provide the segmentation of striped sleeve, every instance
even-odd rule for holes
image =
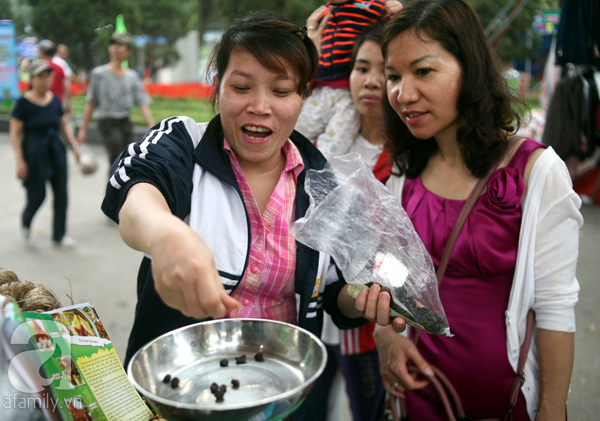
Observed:
[[[385,0],[355,0],[338,6],[330,5],[330,17],[323,34],[321,42],[321,52],[316,81],[335,80],[349,75],[352,51],[357,38],[363,31],[388,17],[385,10]]]
[[[102,204],[102,210],[109,217],[118,223],[118,215],[129,189],[134,185],[142,182],[154,185],[164,196],[173,214],[183,219],[189,214],[193,167],[193,151],[199,143],[202,136],[201,129],[195,121],[188,117],[171,117],[160,122],[147,132],[141,142],[131,143],[121,154],[112,167],[105,197]]]
[[[323,308],[329,313],[334,324],[340,329],[350,329],[362,326],[368,322],[368,320],[362,317],[356,318],[349,318],[340,310],[338,303],[338,298],[340,293],[344,293],[342,290],[346,283],[341,272],[332,259],[331,259],[327,274],[326,285],[325,292],[323,296]]]

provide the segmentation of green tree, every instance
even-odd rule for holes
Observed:
[[[12,2],[11,0],[0,0],[0,20],[14,20],[14,13],[13,9]]]
[[[299,25],[304,25],[307,17],[319,6],[327,2],[323,0],[222,0],[217,2],[210,0],[198,0],[199,7],[203,4],[211,4],[210,17],[205,17],[206,21],[212,22],[214,26],[222,27],[233,19],[243,16],[253,10],[263,10],[276,12],[287,16]],[[542,38],[537,34],[533,33],[533,45],[528,48],[526,40],[528,32],[532,27],[533,17],[537,10],[553,7],[560,7],[560,0],[515,0],[509,11],[509,15],[515,6],[525,3],[523,8],[498,40],[496,51],[504,61],[509,62],[529,56],[531,52],[539,47]],[[484,28],[490,24],[498,13],[509,0],[465,0],[474,7]],[[406,4],[414,0],[403,0]]]
[[[123,2],[116,0],[102,0],[98,1],[82,0],[29,0],[32,7],[32,26],[38,37],[50,39],[57,44],[62,43],[68,45],[71,51],[70,58],[75,66],[79,68],[90,69],[100,63],[102,55],[98,47],[106,45],[110,29],[109,25],[114,25],[117,14],[122,13],[131,15],[131,10],[126,10]]]
[[[200,46],[202,46],[203,35],[208,28],[209,18],[211,17],[213,9],[213,0],[197,0],[197,23],[196,25],[199,35]]]
[[[38,37],[50,39],[56,43],[64,43],[71,48],[71,59],[75,67],[88,70],[108,60],[107,49],[110,36],[114,30],[115,21],[117,14],[123,14],[128,32],[136,35],[165,36],[168,48],[164,49],[163,63],[176,57],[171,45],[191,28],[192,17],[195,13],[192,0],[183,0],[176,2],[169,0],[28,0],[32,7],[32,25]]]
[[[226,24],[236,18],[243,17],[249,12],[258,10],[275,12],[283,15],[300,25],[304,25],[307,17],[318,7],[326,3],[326,1],[320,0],[263,0],[259,1],[255,0],[222,0],[214,4],[214,21],[222,25]]]
[[[146,35],[152,37],[163,37],[167,40],[165,45],[157,45],[152,41],[146,46],[144,55],[146,63],[138,63],[143,66],[152,63],[158,62],[164,65],[174,62],[179,58],[174,46],[178,38],[186,35],[189,30],[193,29],[197,18],[195,0],[180,0],[175,2],[170,0],[121,0],[129,2],[132,8],[133,16],[125,16],[126,28],[133,34]],[[132,63],[135,64],[135,58]]]
[[[71,49],[71,59],[76,69],[89,69],[107,61],[107,47],[112,28],[102,30],[109,25],[114,25],[116,16],[121,13],[125,16],[125,21],[128,31],[136,35],[165,36],[168,46],[155,50],[152,44],[145,57],[159,57],[164,64],[177,58],[173,48],[174,42],[193,28],[197,28],[201,36],[208,29],[222,29],[234,19],[244,16],[250,11],[259,10],[276,12],[286,16],[299,25],[304,25],[308,16],[320,5],[325,4],[325,0],[107,0],[26,0],[31,7],[31,24],[38,37],[51,39],[56,43],[66,43]],[[508,27],[496,46],[499,55],[506,63],[530,56],[532,51],[538,48],[541,37],[534,33],[533,46],[527,46],[526,38],[532,24],[535,12],[540,9],[560,6],[560,0],[516,0],[513,7],[525,1],[526,5]],[[498,12],[509,0],[466,0],[474,7],[484,28],[493,20]],[[27,19],[21,14],[20,23],[16,21],[17,35],[22,34]],[[8,10],[1,4],[12,1],[13,8],[26,2],[18,0],[0,0],[0,10]],[[136,57],[132,57],[133,65]]]
[[[531,56],[533,50],[538,49],[541,43],[541,36],[533,31],[533,41],[532,45],[528,46],[527,38],[532,29],[533,19],[536,12],[541,9],[560,7],[560,0],[516,0],[507,13],[510,14],[514,7],[518,6],[523,2],[525,5],[516,17],[508,26],[505,31],[494,44],[497,53],[504,62],[508,63]],[[504,0],[500,1],[496,0],[467,0],[473,7],[476,11],[483,27],[487,28],[508,1]]]
[[[173,42],[180,37],[186,34],[192,27],[191,23],[196,20],[195,13],[195,2],[191,0],[181,0],[177,1],[167,0],[122,0],[122,2],[128,4],[134,13],[130,20],[133,33],[155,36],[163,36]],[[126,15],[126,23],[129,31],[129,23]]]
[[[31,6],[25,2],[17,0],[0,0],[0,19],[12,19],[15,25],[15,30],[17,38],[20,39],[29,34],[27,32],[31,30],[30,26]]]

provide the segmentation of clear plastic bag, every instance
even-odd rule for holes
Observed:
[[[310,247],[331,255],[350,286],[349,294],[356,297],[361,288],[377,283],[392,296],[392,315],[403,317],[411,325],[431,333],[452,337],[438,293],[436,276],[431,258],[406,213],[398,201],[364,164],[358,154],[348,154],[330,160],[330,166],[321,171],[309,170],[305,183],[305,188],[310,197],[310,206],[305,216],[295,222],[290,231],[298,241]]]

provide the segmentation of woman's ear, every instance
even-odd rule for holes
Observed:
[[[306,99],[311,93],[311,86],[310,82],[308,82],[305,87],[303,94],[304,98],[302,99]]]

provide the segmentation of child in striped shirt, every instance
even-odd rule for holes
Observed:
[[[319,64],[315,79],[315,86],[310,97],[306,100],[296,126],[296,130],[315,143],[327,159],[347,153],[360,128],[360,120],[350,94],[349,85],[350,66],[355,42],[359,35],[374,24],[385,20],[403,7],[399,1],[373,0],[330,0],[326,6],[321,6],[307,20],[308,34],[320,50]]]

